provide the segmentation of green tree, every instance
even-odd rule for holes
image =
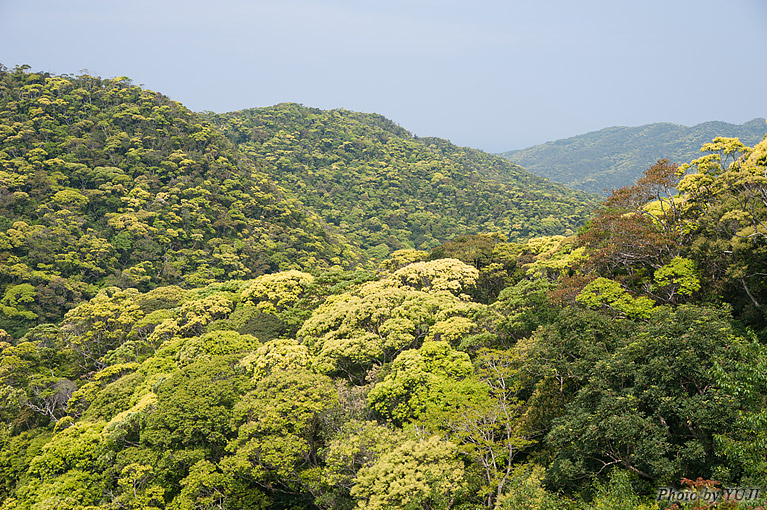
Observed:
[[[349,292],[330,298],[318,308],[297,333],[297,337],[315,358],[317,370],[329,374],[343,373],[355,381],[363,381],[368,370],[393,359],[402,350],[416,346],[426,338],[436,321],[446,321],[453,317],[470,318],[479,306],[459,299],[448,292],[430,293],[399,285],[396,281],[385,279],[380,281],[367,283]],[[444,282],[456,281],[449,279],[445,272]],[[413,275],[421,274],[416,270]]]
[[[731,349],[737,350],[733,359],[716,361],[714,377],[716,382],[726,394],[735,400],[738,409],[737,418],[728,428],[715,432],[717,451],[729,461],[730,467],[729,471],[718,474],[717,478],[732,477],[741,472],[743,482],[754,483],[763,483],[767,477],[767,430],[763,425],[767,419],[766,397],[767,393],[767,348],[751,337],[740,341],[732,342]]]
[[[655,271],[653,282],[653,291],[657,294],[661,294],[663,300],[674,304],[686,297],[690,297],[702,287],[698,276],[695,262],[689,259],[681,257],[675,257],[669,263]]]
[[[353,508],[355,504],[350,492],[356,481],[358,472],[361,468],[370,467],[384,454],[391,451],[407,439],[406,435],[403,431],[381,425],[374,421],[364,421],[352,419],[343,423],[340,429],[327,444],[327,448],[323,451],[322,456],[325,464],[322,474],[322,481],[330,488],[316,499],[321,505],[333,508]]]
[[[586,378],[566,407],[566,414],[555,420],[546,440],[556,455],[547,475],[560,487],[582,477],[602,474],[614,467],[626,468],[644,479],[660,483],[672,483],[681,477],[695,474],[710,478],[718,467],[726,463],[715,454],[714,437],[734,419],[734,401],[716,386],[715,375],[716,362],[728,366],[736,355],[731,347],[735,337],[727,311],[682,304],[676,311],[663,307],[656,309],[650,321],[634,335],[625,335],[618,348],[603,356],[588,370]]]
[[[374,509],[394,508],[399,509],[413,508],[436,509],[448,509],[462,496],[465,471],[463,464],[457,457],[457,446],[453,443],[442,440],[438,435],[427,438],[406,441],[390,452],[381,456],[372,466],[360,469],[350,494],[360,500],[359,507]]]
[[[133,510],[139,510],[143,509],[150,510],[165,508],[164,494],[165,490],[154,483],[155,479],[153,466],[136,463],[126,465],[121,471],[117,484],[117,490],[111,502],[118,507]]]
[[[716,138],[712,143],[704,145],[701,150],[707,154],[682,167],[688,173],[679,184],[679,190],[684,193],[697,222],[696,241],[691,257],[698,263],[702,284],[708,286],[708,291],[720,294],[733,305],[736,313],[760,331],[765,329],[763,308],[766,294],[763,275],[766,269],[764,263],[767,246],[767,201],[765,197],[765,172],[767,168],[767,138],[752,148],[746,147],[739,140],[730,138]]]
[[[645,296],[634,298],[617,282],[601,277],[586,285],[576,298],[576,302],[592,309],[602,309],[609,310],[614,317],[648,318],[652,312],[654,302]],[[659,282],[663,281],[667,273],[659,269],[657,273]]]
[[[201,448],[213,459],[220,458],[232,434],[229,424],[236,405],[248,389],[249,384],[246,375],[237,370],[238,358],[231,356],[219,356],[193,363],[174,373],[158,385],[156,409],[147,417],[146,425],[142,427],[140,443],[161,451],[166,450],[170,452],[187,448]]]
[[[260,380],[273,372],[302,370],[309,368],[311,361],[307,348],[292,339],[277,339],[263,345],[247,356],[240,362],[256,380]]]
[[[451,407],[459,398],[459,393],[477,394],[481,397],[483,387],[477,384],[460,384],[473,376],[473,367],[467,354],[453,349],[445,341],[429,341],[417,350],[407,350],[398,355],[389,368],[387,375],[371,391],[368,396],[368,404],[385,418],[399,424],[423,417],[429,408],[440,408]]]
[[[103,358],[109,351],[116,348],[125,341],[134,323],[143,315],[134,298],[138,294],[135,289],[122,290],[115,288],[108,288],[101,291],[91,300],[68,312],[61,326],[63,341],[66,346],[76,352],[82,359],[83,368],[102,368],[106,365]]]
[[[297,302],[306,288],[311,284],[314,279],[312,275],[294,270],[268,275],[263,275],[254,280],[252,284],[243,290],[242,295],[243,301],[253,302],[258,309],[266,312],[275,313],[281,311]]]
[[[338,397],[329,378],[301,370],[295,371],[275,371],[258,381],[256,388],[244,396],[236,406],[232,422],[238,434],[228,444],[226,448],[229,455],[222,462],[222,467],[227,476],[241,478],[273,495],[282,494],[290,495],[296,501],[307,500],[314,487],[319,486],[320,449],[322,445],[320,422],[321,413],[336,406]]]

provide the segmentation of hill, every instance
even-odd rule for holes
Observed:
[[[251,109],[220,115],[209,114],[208,118],[283,188],[374,256],[385,256],[389,251],[407,247],[430,249],[457,235],[480,232],[500,232],[512,239],[571,232],[583,222],[594,203],[593,198],[533,175],[502,158],[471,149],[458,147],[438,138],[417,138],[382,116],[341,110],[324,111],[295,104],[281,104],[272,107]]]
[[[765,120],[757,118],[741,125],[736,125],[723,122],[707,122],[691,127],[668,123],[658,123],[635,127],[612,127],[573,137],[500,154],[535,174],[546,177],[575,189],[598,193],[632,184],[641,176],[644,171],[660,159],[666,158],[673,162],[682,163],[698,158],[700,147],[717,136],[738,138],[749,147],[760,141],[765,133]]]
[[[594,202],[589,196],[533,175],[502,158],[433,138],[416,138],[384,117],[341,110],[325,111],[288,104],[221,115],[195,113],[162,95],[134,85],[126,78],[104,79],[88,76],[58,76],[22,68],[0,70],[0,327],[17,336],[36,323],[58,320],[66,310],[108,286],[146,290],[162,285],[198,286],[231,278],[247,278],[286,269],[316,270],[335,265],[351,267],[366,259],[379,259],[399,248],[430,249],[460,234],[497,231],[513,239],[549,234],[567,234],[583,223]]]
[[[105,286],[134,287],[146,290],[160,284],[202,285],[226,277],[248,278],[282,269],[355,263],[359,255],[346,241],[290,200],[229,141],[190,110],[160,94],[140,88],[124,78],[106,80],[88,76],[58,76],[19,69],[0,72],[0,326],[14,332],[31,323],[59,319],[65,310]]]

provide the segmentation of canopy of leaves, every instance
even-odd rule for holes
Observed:
[[[252,109],[207,117],[247,155],[258,162],[284,188],[327,222],[337,227],[372,256],[385,256],[388,252],[404,248],[430,249],[458,235],[480,232],[500,232],[512,239],[571,232],[584,222],[593,198],[536,177],[504,159],[471,149],[458,147],[438,138],[417,138],[382,116],[339,110],[324,111],[293,104],[282,104],[271,107]]]
[[[440,508],[534,509],[657,508],[653,489],[685,478],[714,477],[728,484],[767,482],[766,352],[767,140],[751,148],[734,139],[720,138],[703,148],[706,155],[682,167],[658,160],[635,185],[616,191],[577,236],[564,236],[579,211],[557,216],[563,231],[508,243],[499,230],[513,236],[539,232],[521,216],[512,224],[500,209],[546,198],[505,184],[515,171],[491,158],[435,140],[415,139],[381,117],[284,105],[214,118],[252,155],[244,156],[210,124],[163,97],[133,86],[126,80],[42,75],[20,68],[0,75],[0,326],[0,367],[0,510],[85,509],[92,510]],[[318,208],[333,228],[270,185],[258,168],[276,172],[290,190]],[[360,259],[381,257],[401,244],[379,267],[352,268]],[[364,256],[336,236],[342,229],[367,248]],[[532,214],[554,214],[556,197],[531,209]],[[315,184],[328,200],[295,186]],[[471,231],[482,223],[495,233]]]
[[[175,283],[192,287],[228,278],[246,278],[281,269],[353,264],[358,257],[345,240],[330,231],[296,201],[287,199],[252,160],[242,154],[208,122],[165,96],[134,86],[126,77],[107,80],[84,75],[75,77],[26,72],[22,67],[11,71],[0,69],[0,297],[0,326],[19,334],[37,321],[59,320],[67,309],[102,286],[150,288]]]

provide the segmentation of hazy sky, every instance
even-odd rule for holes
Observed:
[[[381,113],[417,135],[447,138],[455,143],[497,153],[616,125],[633,126],[662,121],[690,125],[710,120],[740,123],[767,115],[767,1],[763,0],[576,0],[463,0],[129,0],[0,0],[0,62],[8,67],[27,63],[35,70],[77,75],[82,70],[105,77],[127,76],[196,110],[228,111],[292,101],[323,109],[338,108]]]

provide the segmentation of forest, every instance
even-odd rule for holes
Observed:
[[[209,115],[210,120],[245,154],[257,162],[277,184],[316,213],[327,223],[336,227],[353,243],[364,249],[370,258],[381,258],[398,249],[409,248],[429,250],[458,235],[482,232],[501,232],[510,239],[522,239],[540,235],[572,234],[583,222],[596,200],[583,192],[577,192],[533,175],[505,159],[476,150],[458,147],[438,138],[417,138],[384,117],[341,110],[324,111],[293,104],[282,104],[275,107],[246,110],[223,115]]]
[[[382,116],[288,104],[225,114],[195,113],[162,95],[133,85],[129,79],[52,75],[22,66],[0,73],[0,509],[412,509],[669,509],[673,501],[655,501],[660,488],[767,487],[767,137],[750,147],[733,138],[716,137],[690,162],[657,161],[632,185],[615,190],[603,201],[534,176],[501,158],[411,134]],[[720,508],[752,508],[765,501],[717,503]]]

